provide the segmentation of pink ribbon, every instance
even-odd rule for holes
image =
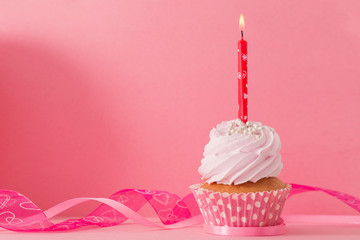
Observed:
[[[50,231],[69,230],[92,225],[103,227],[111,226],[119,224],[128,219],[142,225],[154,228],[172,229],[186,227],[201,223],[203,220],[193,195],[189,194],[182,198],[173,193],[164,191],[133,189],[124,189],[114,194],[108,198],[76,198],[65,201],[44,211],[39,208],[30,200],[21,194],[17,192],[9,190],[0,190],[0,227],[13,231]],[[210,233],[225,235],[240,235],[244,236],[253,235],[278,235],[284,232],[284,223],[280,222],[277,226],[256,228],[237,228],[209,226],[205,226],[205,230]],[[75,219],[69,219],[60,223],[54,224],[49,219],[64,211],[83,202],[91,200],[103,203],[86,217]],[[360,199],[350,195],[331,190],[295,184],[292,184],[292,189],[290,196],[304,192],[313,191],[321,191],[329,195],[338,199],[356,210],[360,213]],[[356,224],[360,224],[360,217],[356,216],[333,216],[332,218],[327,216],[313,216],[312,222]],[[162,224],[157,224],[147,219],[139,214],[137,211],[147,203],[149,203],[155,211]],[[309,222],[309,216],[284,216],[285,222]]]

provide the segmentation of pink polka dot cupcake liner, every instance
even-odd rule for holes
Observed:
[[[201,213],[204,219],[205,224],[213,226],[245,227],[253,227],[274,226],[279,223],[282,210],[291,189],[291,185],[287,184],[285,188],[279,190],[251,193],[222,193],[200,188],[201,184],[195,184],[190,187],[199,207]]]

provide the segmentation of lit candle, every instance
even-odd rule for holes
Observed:
[[[238,112],[238,118],[245,123],[247,122],[248,118],[248,102],[247,79],[248,75],[247,70],[247,43],[243,38],[243,31],[245,27],[245,24],[243,15],[241,14],[239,21],[239,26],[241,33],[241,39],[238,43],[238,103],[239,107]]]

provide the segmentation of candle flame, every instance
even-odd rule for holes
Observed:
[[[243,14],[241,14],[240,17],[239,22],[239,26],[240,30],[244,30],[245,28],[245,23]]]

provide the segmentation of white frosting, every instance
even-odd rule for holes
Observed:
[[[209,183],[213,182],[230,185],[233,184],[237,185],[248,181],[255,182],[262,178],[269,177],[275,177],[279,175],[282,169],[281,155],[279,153],[281,146],[280,138],[273,128],[261,125],[261,123],[255,123],[249,122],[245,125],[238,119],[230,121],[224,122],[220,124],[210,132],[210,141],[205,147],[199,172],[202,176],[202,179]]]

